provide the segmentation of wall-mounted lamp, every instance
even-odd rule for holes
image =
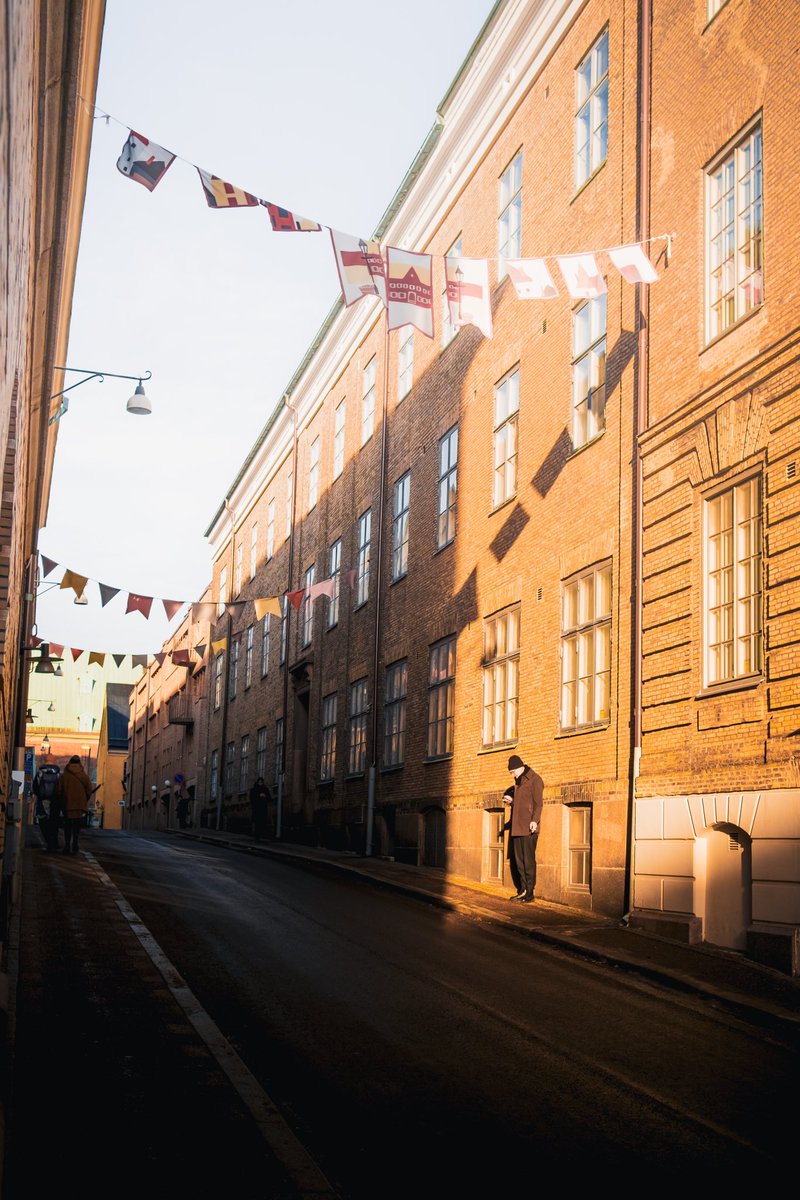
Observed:
[[[36,646],[23,646],[22,651],[23,656],[28,655],[30,661],[35,663],[34,672],[53,674],[58,677],[63,675],[60,664],[63,660],[50,655],[48,642],[42,642]],[[39,651],[38,658],[30,657],[33,651]],[[54,668],[53,664],[57,664]]]
[[[88,605],[88,601],[83,592],[79,594],[81,595],[76,595],[73,601],[74,604],[82,606]]]
[[[41,752],[45,755],[49,753],[50,749],[50,742],[46,733],[42,740],[41,745]]]
[[[48,425],[54,424],[68,411],[69,401],[66,394],[75,388],[92,379],[97,379],[104,383],[105,376],[138,381],[133,394],[127,401],[126,410],[130,413],[137,415],[149,415],[152,411],[152,405],[144,390],[143,381],[151,378],[152,373],[148,371],[141,375],[130,375],[65,367],[54,367],[54,371],[73,372],[80,373],[85,377],[75,383],[51,395],[51,400],[61,397],[61,403],[55,413],[49,418]]]

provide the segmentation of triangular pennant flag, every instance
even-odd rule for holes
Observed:
[[[305,594],[305,589],[301,588],[296,590],[286,592],[286,598],[295,610],[299,610]]]
[[[42,645],[43,639],[36,635],[31,635],[30,641],[32,648],[36,648]]]
[[[357,572],[356,568],[347,568],[341,572],[341,578],[345,585],[350,588],[354,587],[357,576]]]
[[[162,603],[168,620],[171,620],[184,604],[184,601],[162,599]]]
[[[641,283],[646,284],[657,282],[659,277],[640,244],[633,244],[614,248],[608,251],[609,258],[622,276],[629,283],[634,284]]]
[[[387,327],[390,331],[410,324],[432,339],[434,335],[433,294],[432,281],[432,255],[405,250],[389,246],[387,250],[387,304],[388,316]]]
[[[280,599],[276,597],[260,598],[254,600],[254,604],[256,619],[260,620],[268,614],[272,614],[278,617],[282,616]]]
[[[62,589],[72,588],[74,590],[76,597],[80,597],[83,593],[86,585],[88,581],[88,577],[81,576],[70,570],[66,570],[59,587]]]
[[[71,653],[73,661],[77,661],[77,659],[85,652],[81,649],[77,648],[71,648]]]
[[[605,281],[600,271],[594,255],[590,253],[557,257],[557,261],[570,295],[573,299],[590,298],[595,298],[607,292]]]
[[[238,601],[236,602],[230,602],[225,604],[225,611],[235,620],[244,610],[246,606],[246,601]]]
[[[222,639],[212,640],[211,645],[212,653],[216,655],[223,652],[227,646],[227,638],[223,637]]]
[[[126,656],[125,654],[119,654],[113,653],[112,657],[118,670],[121,666]]]
[[[207,649],[207,643],[199,643],[194,646],[194,650],[197,655],[201,659],[205,658]]]
[[[42,554],[41,557],[43,570],[42,572],[43,578],[46,578],[50,573],[58,564],[58,563],[48,558]]]
[[[188,666],[190,663],[190,657],[188,649],[179,649],[177,650],[173,650],[171,654],[172,664],[178,666]]]
[[[162,666],[167,657],[166,652],[160,652],[155,654],[154,653],[154,658],[158,665]]]
[[[376,295],[386,305],[386,289],[385,266],[379,243],[374,241],[368,242],[330,228],[330,233],[343,297],[345,306],[349,306],[369,295]]]
[[[141,612],[144,617],[148,620],[153,600],[153,597],[144,596],[133,593],[129,593],[126,610],[126,614],[136,611]]]
[[[266,201],[262,201],[268,212],[273,230],[277,232],[284,231],[321,231],[321,225],[316,222],[309,220],[275,204]]]
[[[253,195],[209,173],[197,168],[209,207],[217,209],[259,206],[260,200]]]
[[[471,259],[455,257],[445,257],[445,267],[447,298],[451,324],[456,328],[471,324],[477,326],[487,339],[493,337],[493,331],[488,269],[488,262],[484,259]]]
[[[131,130],[128,138],[117,161],[117,169],[124,175],[141,184],[149,191],[153,190],[174,160],[176,156],[137,133]]]
[[[132,668],[135,669],[138,665],[145,669],[147,668],[148,656],[145,654],[137,654],[135,655],[131,655],[132,663]]]
[[[552,299],[558,296],[558,290],[545,260],[541,258],[515,259],[508,258],[503,260],[508,275],[514,285],[518,299],[526,300],[535,299]]]
[[[311,601],[322,595],[332,598],[334,593],[335,585],[335,579],[332,577],[311,585],[308,590],[308,596]]]
[[[102,667],[104,666],[105,654],[91,650],[89,654],[88,665],[96,663]]]
[[[50,656],[56,658],[61,658],[63,654],[64,646],[50,642]]]
[[[192,604],[192,616],[194,621],[198,622],[202,620],[212,620],[216,617],[217,608],[216,604],[212,602],[197,602]]]
[[[111,587],[102,583],[98,583],[101,597],[101,607],[105,607],[107,603],[111,601],[119,592],[120,589]]]

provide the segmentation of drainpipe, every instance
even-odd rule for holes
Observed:
[[[382,570],[387,464],[388,383],[389,347],[388,312],[384,319],[384,369],[382,409],[378,519],[377,523],[378,535],[376,562],[376,581],[373,674],[371,705],[372,720],[371,725],[372,760],[369,768],[365,842],[365,856],[372,856],[377,763],[378,717],[378,676],[380,665],[382,614]]]
[[[282,837],[283,796],[285,780],[288,731],[288,683],[291,612],[292,607],[285,597],[284,602],[286,636],[283,681],[283,735],[277,785],[276,816],[276,840]],[[292,591],[298,482],[297,475],[298,440],[298,410],[290,403],[289,394],[283,396],[285,407],[291,412],[293,424],[292,461],[292,507],[289,550],[287,592]]]
[[[637,284],[638,334],[636,368],[636,401],[634,411],[633,450],[633,506],[634,520],[632,554],[632,607],[631,688],[631,745],[626,855],[627,863],[624,909],[626,914],[630,911],[633,895],[634,806],[636,798],[642,748],[643,540],[643,473],[639,441],[641,435],[647,427],[649,390],[649,285]],[[650,169],[652,0],[641,0],[640,13],[638,76],[639,80],[638,106],[637,239],[644,243],[650,237]]]
[[[152,671],[152,666],[147,668],[147,683],[146,702],[144,716],[144,737],[142,771],[142,785],[140,811],[140,829],[144,829],[144,818],[146,794],[146,775],[147,757],[149,714],[151,687]],[[135,721],[134,723],[134,739],[135,737]]]

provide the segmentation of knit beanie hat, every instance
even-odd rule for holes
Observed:
[[[508,770],[510,771],[524,767],[524,764],[522,760],[518,755],[515,754],[510,756],[508,763]]]

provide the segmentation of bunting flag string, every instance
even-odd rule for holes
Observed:
[[[208,206],[214,209],[265,207],[273,232],[329,232],[344,305],[349,306],[369,295],[376,296],[388,310],[388,330],[410,324],[433,339],[432,254],[395,248],[348,235],[241,188],[181,158],[198,172]],[[457,259],[450,255],[444,260],[449,315],[454,327],[473,323],[487,338],[492,336],[488,262],[502,263],[520,300],[550,300],[560,295],[546,263],[556,261],[571,299],[593,299],[608,290],[596,257],[604,253],[626,283],[648,285],[660,279],[644,249],[649,243],[667,242],[667,263],[674,233],[653,236],[641,242],[575,254],[557,254],[524,259]],[[81,97],[93,116],[113,121],[129,131],[116,165],[122,174],[153,191],[178,154],[168,151]]]

